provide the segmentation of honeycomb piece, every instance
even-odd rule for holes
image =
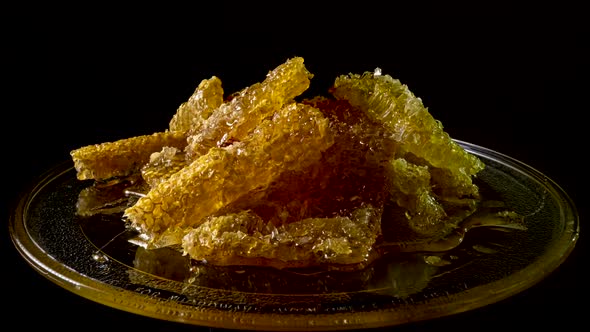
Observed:
[[[303,169],[321,158],[323,152],[333,144],[333,138],[330,132],[328,120],[316,109],[310,106],[296,103],[290,103],[275,113],[273,117],[264,121],[247,137],[243,141],[224,148],[211,148],[208,153],[200,157],[152,189],[133,206],[125,210],[124,217],[134,227],[147,236],[152,247],[163,246],[180,243],[182,233],[186,227],[196,226],[203,222],[204,218],[218,211],[253,190],[267,187],[284,172]]]
[[[215,265],[265,265],[279,268],[292,267],[307,267],[328,264],[357,264],[365,262],[371,258],[373,246],[380,233],[381,210],[366,206],[353,211],[350,216],[339,216],[328,218],[309,218],[277,227],[270,223],[264,222],[260,217],[248,210],[232,214],[212,218],[187,233],[181,241],[184,253],[197,260],[204,260]]]
[[[100,181],[105,181],[114,178],[119,178],[126,177],[139,171],[142,166],[148,162],[152,153],[159,151],[166,146],[175,147],[183,150],[186,145],[186,138],[185,133],[166,131],[154,133],[150,135],[143,135],[104,143],[85,146],[71,151],[70,153],[77,173],[76,175],[79,180],[83,180],[92,179]]]
[[[221,80],[215,76],[209,79],[202,80],[189,99],[180,105],[169,124],[170,131],[182,132],[187,134],[191,131],[198,131],[204,122],[223,102],[223,92]],[[152,153],[149,163],[145,165],[141,168],[141,174],[145,181],[152,187],[164,180],[187,165],[188,161],[182,151],[173,147],[164,147],[161,151]]]
[[[379,70],[375,73],[341,75],[337,77],[331,91],[336,98],[349,101],[352,105],[365,111],[370,118],[381,123],[390,130],[392,137],[400,143],[402,149],[407,153],[413,155],[427,165],[443,170],[432,175],[437,177],[432,179],[445,189],[447,195],[462,196],[478,195],[477,188],[472,182],[472,176],[484,168],[484,164],[475,156],[468,153],[459,145],[444,131],[441,123],[433,118],[421,101],[404,84],[388,75],[381,75]]]
[[[221,81],[218,77],[214,76],[209,79],[202,80],[188,100],[180,105],[176,112],[169,123],[169,131],[189,132],[189,130],[197,131],[205,121],[223,102],[223,95],[224,93]]]
[[[391,161],[386,169],[390,173],[388,177],[389,181],[389,187],[391,198],[398,206],[407,210],[406,215],[410,228],[421,235],[428,236],[434,235],[442,231],[446,226],[446,214],[442,205],[438,202],[431,189],[429,168],[425,166],[419,166],[409,163],[405,159],[399,158]]]
[[[305,68],[303,58],[295,56],[268,73],[264,81],[249,86],[233,96],[231,100],[221,105],[203,124],[199,129],[189,132],[188,144],[186,151],[187,157],[192,160],[206,153],[212,147],[221,147],[230,142],[242,140],[265,118],[303,92],[309,87],[312,74]]]

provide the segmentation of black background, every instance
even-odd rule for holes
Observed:
[[[164,130],[177,107],[187,99],[201,80],[215,75],[221,78],[227,94],[264,79],[266,73],[292,56],[303,56],[308,69],[315,74],[309,94],[324,93],[337,74],[369,72],[377,67],[408,85],[452,137],[499,151],[527,163],[557,182],[574,199],[580,214],[582,234],[576,248],[563,265],[537,285],[509,299],[464,314],[396,327],[400,331],[429,330],[514,330],[518,328],[542,328],[549,324],[572,329],[585,320],[588,284],[582,270],[589,257],[585,232],[587,223],[587,119],[588,106],[587,61],[588,41],[580,8],[560,6],[541,8],[439,6],[426,8],[403,8],[394,2],[387,7],[368,4],[310,6],[270,3],[262,7],[250,4],[189,8],[171,12],[155,6],[123,10],[119,8],[28,7],[4,12],[14,20],[4,24],[4,62],[3,153],[4,177],[3,196],[6,222],[20,192],[41,173],[69,157],[70,150],[86,145]],[[112,309],[82,298],[51,283],[28,266],[12,245],[6,226],[2,229],[4,320],[22,328],[42,325],[70,331],[88,327],[106,330],[124,326],[138,330],[202,330],[197,327],[165,322]]]

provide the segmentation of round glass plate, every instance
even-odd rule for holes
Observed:
[[[503,202],[507,208],[524,216],[525,228],[485,227],[471,229],[460,244],[449,250],[385,255],[361,270],[339,271],[278,270],[264,267],[216,267],[191,260],[172,249],[146,250],[135,244],[127,235],[119,213],[103,214],[82,218],[76,215],[78,196],[90,183],[77,180],[72,162],[64,162],[48,172],[23,195],[10,220],[10,231],[15,246],[32,267],[52,281],[66,289],[96,302],[132,313],[165,320],[212,327],[265,330],[341,330],[389,326],[441,317],[478,308],[512,296],[534,285],[559,266],[571,252],[579,236],[579,220],[574,204],[565,192],[553,181],[531,167],[503,154],[469,143],[457,141],[469,152],[478,156],[488,166],[478,175],[477,182],[487,198]]]

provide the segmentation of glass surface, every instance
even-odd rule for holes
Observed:
[[[15,246],[32,267],[53,282],[74,293],[102,304],[133,313],[165,320],[212,327],[265,330],[341,330],[388,326],[440,317],[470,310],[510,297],[534,285],[559,266],[571,252],[579,236],[578,214],[572,201],[558,185],[535,169],[508,156],[473,144],[457,141],[468,151],[478,156],[488,166],[476,177],[483,194],[489,201],[499,201],[523,216],[526,229],[515,227],[473,227],[453,248],[441,251],[400,253],[384,255],[362,270],[350,271],[286,270],[259,267],[216,267],[192,260],[171,249],[146,250],[135,244],[117,213],[82,218],[76,215],[76,206],[80,192],[91,184],[76,179],[72,163],[68,162],[58,165],[41,178],[23,195],[10,220],[10,231]]]

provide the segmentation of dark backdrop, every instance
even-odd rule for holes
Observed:
[[[163,130],[181,102],[187,99],[201,80],[216,75],[222,79],[227,94],[262,80],[267,72],[294,55],[304,57],[307,68],[315,75],[310,93],[325,93],[337,74],[371,71],[377,67],[408,85],[443,125],[452,137],[497,150],[533,166],[557,182],[576,202],[581,215],[582,237],[569,259],[545,280],[513,298],[468,313],[398,328],[402,330],[452,329],[457,331],[510,329],[517,326],[543,327],[555,323],[564,328],[574,328],[584,319],[587,284],[581,270],[589,256],[585,242],[587,173],[584,158],[587,153],[587,39],[579,9],[566,7],[517,9],[512,7],[478,8],[402,8],[393,3],[391,8],[337,4],[323,9],[285,4],[285,8],[264,6],[264,12],[245,4],[213,9],[202,7],[170,13],[155,7],[123,11],[119,8],[24,8],[4,13],[19,18],[5,27],[5,104],[3,108],[4,168],[6,218],[23,187],[44,171],[69,158],[69,151],[80,146]],[[30,268],[13,247],[5,227],[2,231],[6,319],[23,327],[43,322],[44,326],[69,329],[88,327],[109,329],[120,324],[146,330],[191,330],[195,327],[173,324],[125,313],[85,300],[56,286]]]

